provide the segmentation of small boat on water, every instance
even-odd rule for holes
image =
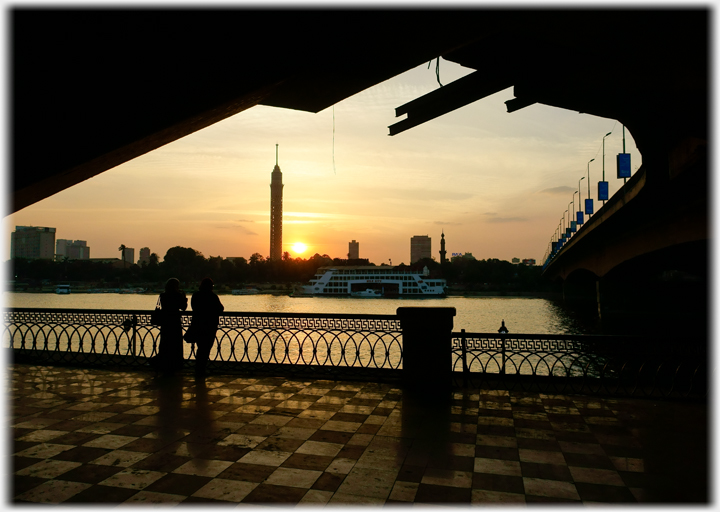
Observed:
[[[259,290],[255,288],[245,288],[241,289],[234,289],[231,291],[232,295],[254,295],[259,293]]]
[[[58,294],[70,294],[71,292],[70,285],[57,285],[55,289],[55,293]]]
[[[355,291],[350,293],[351,297],[366,298],[370,298],[383,297],[383,293],[382,291],[370,288],[365,289],[367,290],[361,291]]]

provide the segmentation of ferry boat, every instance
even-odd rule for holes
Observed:
[[[70,294],[71,290],[70,285],[57,285],[55,289],[55,293],[58,294]]]
[[[314,277],[300,291],[302,295],[325,296],[355,296],[359,292],[365,292],[370,289],[375,290],[376,296],[427,297],[440,297],[445,296],[447,289],[446,279],[428,278],[429,274],[426,266],[422,273],[393,266],[383,265],[381,266],[336,266],[320,267]]]

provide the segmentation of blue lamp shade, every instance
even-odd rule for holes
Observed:
[[[600,200],[604,201],[609,199],[608,190],[609,190],[608,186],[608,182],[604,181],[600,181],[599,183],[598,181],[598,200]]]
[[[571,221],[571,225],[570,229],[573,233],[577,231],[577,225],[576,221]]]
[[[577,213],[576,211],[577,219],[577,225],[582,225],[584,222],[584,216],[582,211],[578,211]]]
[[[625,153],[621,153],[617,155],[617,178],[627,178],[631,177],[631,161],[630,154]]]
[[[589,198],[590,199],[585,199],[585,212],[588,216],[594,213],[593,210],[593,199]]]

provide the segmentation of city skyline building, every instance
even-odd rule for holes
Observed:
[[[50,227],[16,226],[15,231],[11,233],[11,258],[44,259],[48,259],[53,260],[55,252],[55,236],[56,228]]]
[[[271,190],[270,221],[270,259],[277,261],[282,260],[282,220],[283,198],[283,192],[282,173],[279,167],[278,160],[278,144],[276,144],[276,162],[271,175],[271,182],[270,186]]]
[[[359,259],[359,244],[360,243],[355,240],[351,240],[353,241],[349,242],[349,246],[348,259],[352,260],[355,259]]]
[[[60,260],[66,258],[70,260],[88,260],[90,257],[90,249],[87,245],[87,241],[81,240],[74,240],[58,239],[56,242],[55,259]]]
[[[121,254],[121,261],[123,261],[127,262],[132,265],[133,263],[134,265],[134,248],[132,248],[126,247],[124,253],[124,259]]]
[[[410,264],[414,263],[424,258],[431,258],[431,238],[426,235],[416,235],[411,238],[411,247]]]
[[[139,256],[138,265],[142,265],[143,263],[147,265],[150,261],[150,249],[147,247],[142,247],[139,252]]]
[[[441,234],[441,240],[440,245],[441,247],[439,252],[440,256],[440,263],[443,264],[447,261],[446,259],[445,240],[444,233],[444,229]]]

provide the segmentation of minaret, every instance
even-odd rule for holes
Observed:
[[[445,263],[447,261],[446,258],[445,242],[444,235],[444,229],[441,235],[441,237],[440,247],[441,247],[439,252],[440,254],[440,261],[441,265]]]
[[[283,193],[282,174],[278,164],[278,144],[276,144],[276,163],[271,175],[271,195],[270,228],[270,259],[278,261],[282,260],[282,213]]]

